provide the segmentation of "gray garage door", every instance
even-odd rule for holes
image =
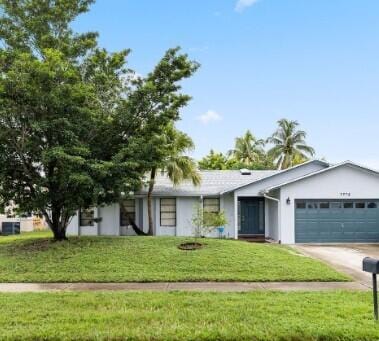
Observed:
[[[330,243],[337,242],[379,242],[379,199],[377,200],[296,200],[295,217],[295,239],[296,243],[322,243],[326,242]]]

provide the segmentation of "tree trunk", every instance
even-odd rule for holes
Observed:
[[[66,228],[58,227],[59,228],[52,229],[54,236],[54,240],[59,241],[63,241],[68,240],[68,239],[66,235]]]
[[[153,221],[152,202],[152,193],[154,188],[156,173],[156,169],[154,166],[151,171],[147,198],[148,212],[148,218],[149,228],[148,233],[149,235],[153,235],[154,234],[153,225]]]
[[[137,224],[136,224],[134,220],[129,217],[129,222],[133,229],[135,233],[139,236],[145,236],[148,234],[144,232],[143,229],[139,228]],[[120,201],[119,203],[120,207],[123,211],[123,213],[127,213],[126,209],[125,209],[123,201]]]
[[[53,208],[51,211],[51,217],[46,210],[43,210],[42,212],[50,229],[52,230],[54,236],[54,240],[58,241],[62,241],[67,240],[66,233],[66,231],[68,223],[68,218],[65,214],[61,213],[64,210],[62,209]]]

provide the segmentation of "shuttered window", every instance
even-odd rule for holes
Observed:
[[[93,208],[89,208],[87,209],[81,209],[79,214],[80,226],[94,226],[94,210]]]
[[[204,212],[213,213],[218,213],[220,210],[220,202],[219,198],[204,198],[203,201],[203,208]]]
[[[160,224],[161,226],[170,227],[175,227],[176,225],[176,199],[174,198],[161,198],[160,201]]]
[[[135,201],[134,199],[130,199],[128,200],[124,200],[122,204],[120,206],[120,226],[128,226],[133,222],[135,222],[136,213],[135,212]]]

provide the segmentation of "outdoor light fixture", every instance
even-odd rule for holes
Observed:
[[[291,201],[289,197],[288,197],[286,201],[287,205],[290,205]]]

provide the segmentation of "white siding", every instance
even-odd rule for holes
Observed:
[[[224,235],[228,238],[235,238],[235,227],[234,206],[234,194],[232,193],[228,193],[230,194],[223,195],[221,199],[222,204],[221,209],[225,211],[225,213],[228,223],[225,227]]]
[[[282,243],[287,244],[293,244],[295,241],[295,199],[379,199],[379,177],[367,171],[355,168],[349,165],[342,166],[295,182],[282,187],[280,192],[281,208],[281,235]],[[287,198],[290,198],[291,202],[288,206],[286,202]],[[350,193],[350,196],[345,196],[341,193]]]
[[[268,237],[275,240],[279,240],[279,235],[278,214],[278,202],[277,202],[273,200],[266,199],[265,202],[267,215],[266,213],[266,223],[265,227],[266,229],[266,237]]]
[[[108,236],[116,236],[120,235],[120,208],[118,203],[109,206],[99,207],[99,215],[102,219],[99,225],[99,235]]]
[[[192,219],[194,212],[195,207],[200,203],[200,197],[181,197],[177,199],[177,221],[176,234],[179,236],[194,236],[194,228],[192,224]]]
[[[79,233],[79,218],[78,214],[75,214],[71,219],[67,228],[67,235],[77,236]]]

